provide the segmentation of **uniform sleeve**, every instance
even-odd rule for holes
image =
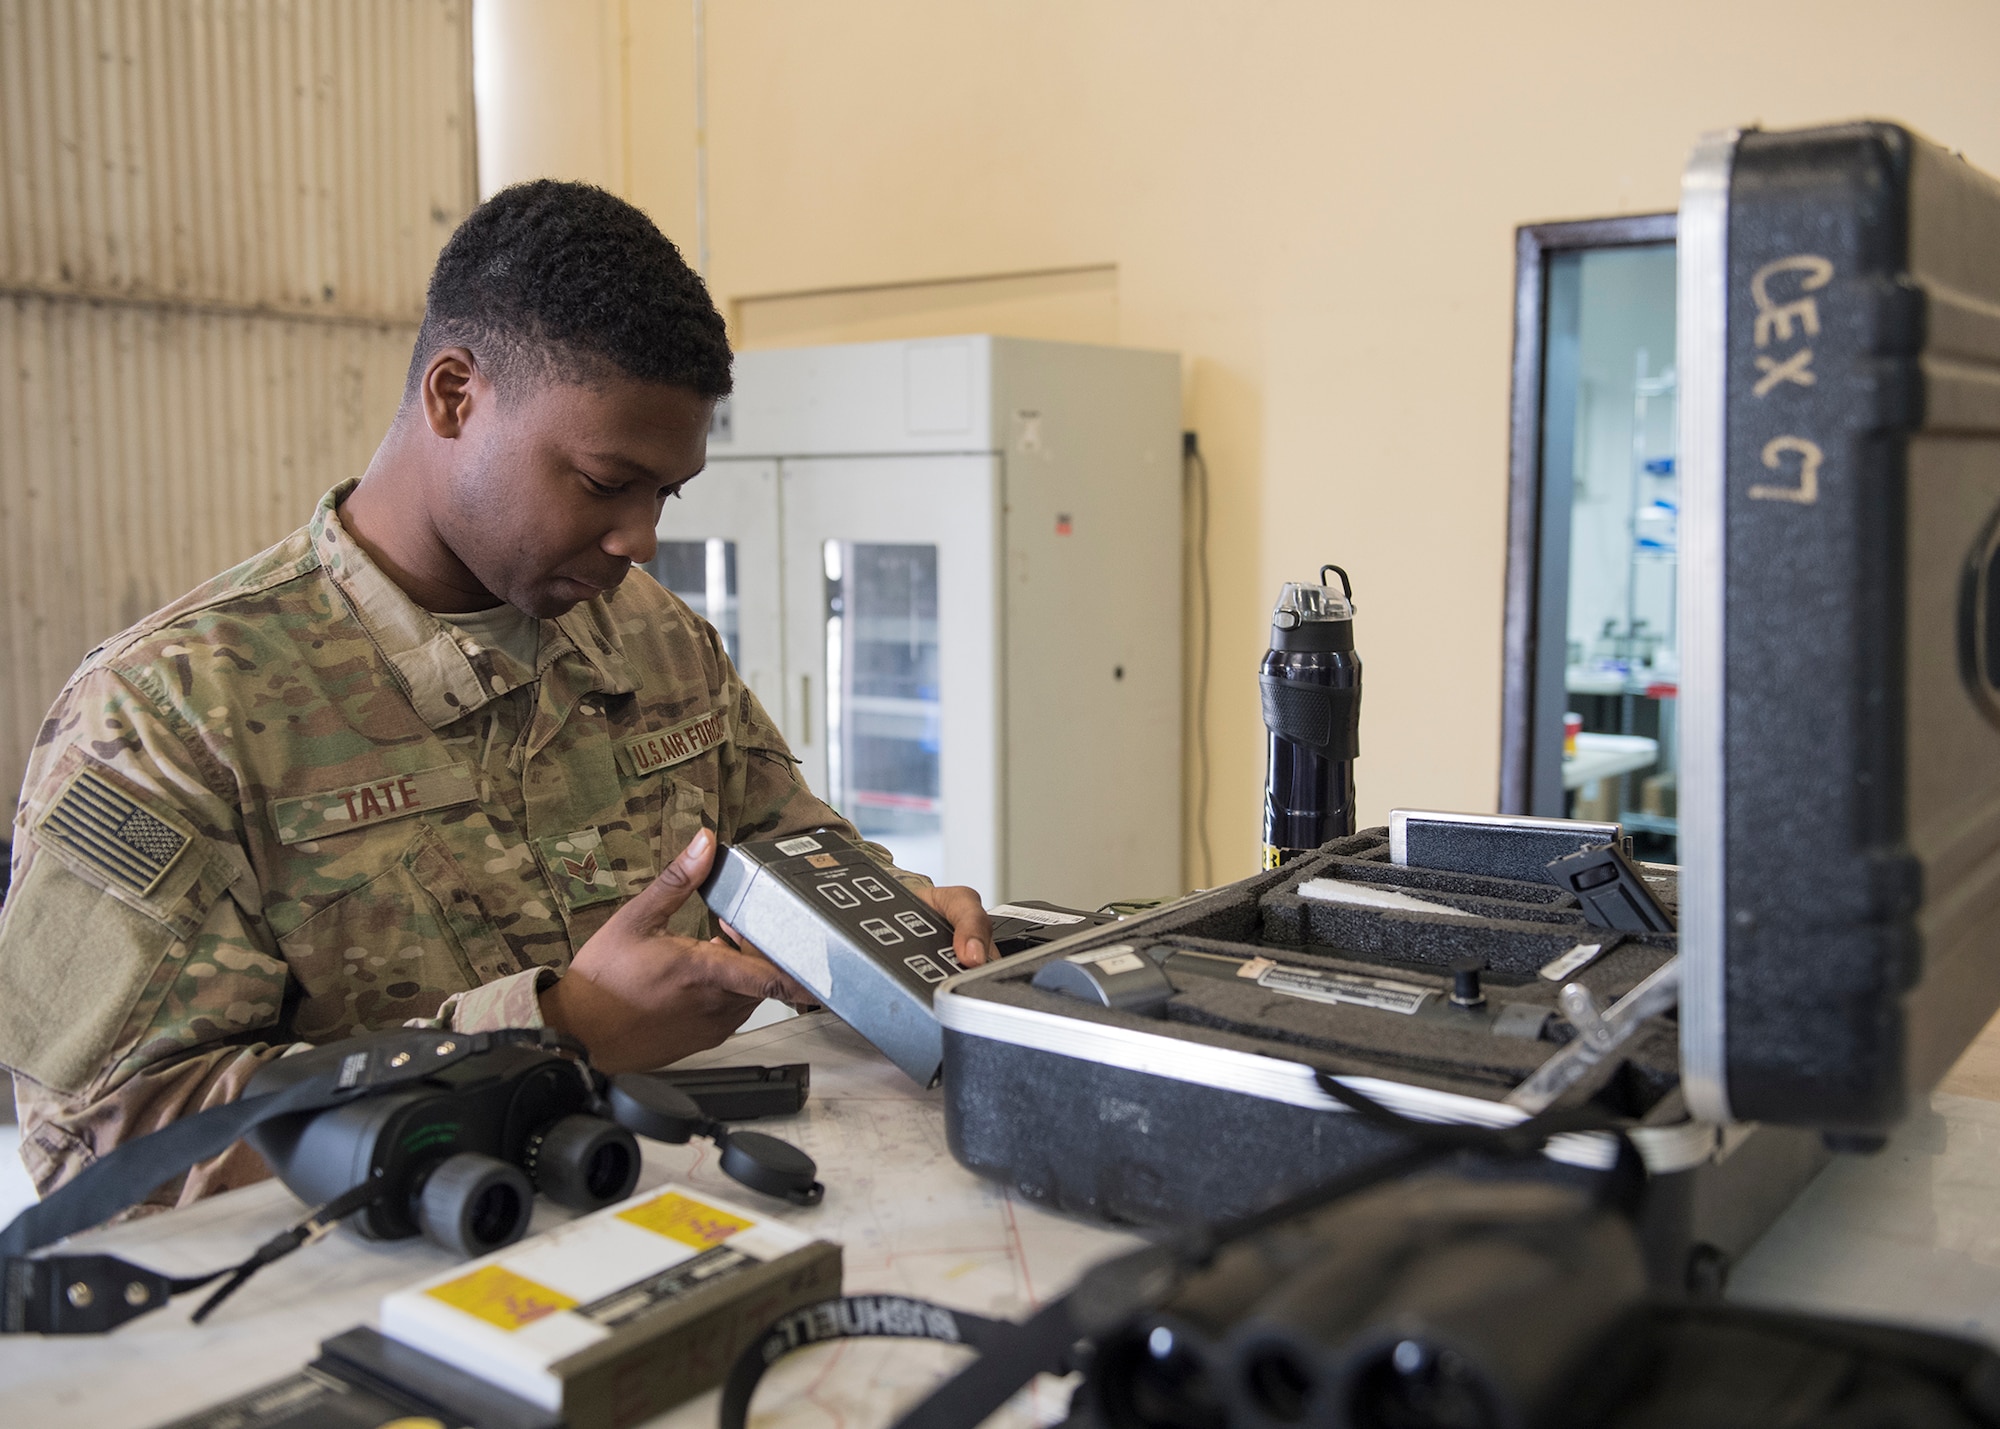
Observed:
[[[405,1026],[430,1027],[472,1033],[514,1028],[539,1028],[545,1025],[538,996],[558,979],[555,969],[543,967],[517,973],[447,997],[434,1018],[410,1020]]]
[[[288,1050],[276,1036],[288,975],[262,923],[231,800],[216,788],[228,782],[155,699],[110,671],[83,672],[58,700],[32,754],[15,831],[12,889],[0,915],[0,1061],[15,1073],[24,1162],[44,1195],[125,1140],[237,1096],[259,1067]],[[256,1153],[242,1146],[192,1170],[182,1184],[155,1193],[154,1204],[189,1200],[268,1175]]]
[[[928,877],[895,867],[889,849],[863,839],[852,824],[813,793],[798,772],[798,760],[792,756],[781,732],[723,655],[727,679],[725,694],[732,698],[734,742],[741,778],[741,795],[735,802],[735,819],[717,834],[726,842],[776,837],[819,827],[833,827],[855,841],[878,864],[913,891],[933,887]]]

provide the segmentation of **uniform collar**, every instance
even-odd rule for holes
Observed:
[[[454,632],[413,601],[366,553],[341,524],[337,508],[359,482],[349,479],[323,496],[309,528],[315,553],[361,625],[399,677],[417,714],[433,729],[449,725],[522,684],[534,682],[560,661],[571,663],[570,680],[582,691],[625,694],[636,688],[604,596],[593,597],[555,620],[541,621],[541,649],[533,672],[501,653],[459,641]]]

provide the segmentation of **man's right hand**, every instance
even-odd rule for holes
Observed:
[[[544,1022],[587,1046],[593,1066],[606,1073],[656,1068],[720,1043],[767,997],[798,1004],[811,1002],[813,996],[758,953],[741,950],[720,939],[701,941],[667,933],[667,922],[707,878],[715,850],[715,834],[703,828],[660,876],[624,904],[576,954],[567,973],[539,996]]]

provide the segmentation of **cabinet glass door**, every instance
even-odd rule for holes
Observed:
[[[938,551],[935,544],[880,543],[829,539],[823,542],[825,659],[826,799],[845,812],[865,837],[891,847],[917,872],[943,867],[940,767],[942,729],[939,674]]]
[[[788,698],[802,737],[794,747],[811,785],[869,838],[888,846],[899,865],[943,882],[971,884],[992,896],[999,890],[996,510],[999,463],[987,456],[910,456],[785,461],[781,478],[787,577]]]
[[[784,723],[785,653],[782,631],[779,488],[776,462],[717,460],[666,502],[657,528],[658,552],[646,568],[665,586],[716,627],[732,662],[786,735],[796,743],[796,732]]]
[[[737,542],[719,537],[688,539],[661,539],[654,559],[646,566],[659,582],[717,628],[732,663],[741,663],[737,552]]]

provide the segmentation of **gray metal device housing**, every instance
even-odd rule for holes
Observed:
[[[942,1033],[932,1009],[932,989],[962,970],[952,952],[952,931],[944,918],[918,900],[843,833],[821,828],[810,833],[722,848],[702,894],[709,908],[868,1040],[917,1083],[927,1088],[937,1082],[942,1066]]]

